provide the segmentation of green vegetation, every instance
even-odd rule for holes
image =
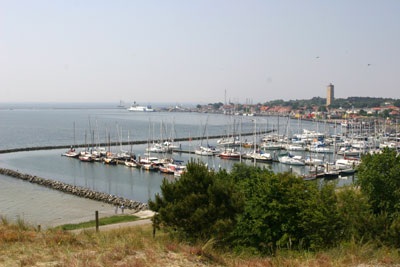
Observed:
[[[382,154],[366,154],[362,160],[363,162],[359,168],[359,178],[357,183],[359,184],[362,192],[368,197],[370,205],[371,205],[374,213],[377,214],[384,212],[391,214],[393,214],[400,211],[400,158],[395,150],[385,149]]]
[[[217,102],[219,103],[211,103],[207,104],[213,106],[214,109],[217,110],[224,105],[222,102]]]
[[[164,180],[161,190],[161,195],[157,195],[154,201],[149,202],[150,208],[158,213],[153,218],[153,225],[185,240],[192,242],[206,242],[210,239],[215,247],[223,247],[239,253],[246,252],[263,255],[274,255],[283,249],[297,250],[318,251],[334,248],[353,242],[378,246],[386,245],[396,248],[400,247],[400,203],[400,158],[395,151],[386,149],[380,154],[363,156],[363,161],[359,168],[359,188],[354,186],[337,189],[333,183],[306,182],[302,179],[290,173],[275,174],[271,170],[239,164],[235,165],[229,174],[225,171],[209,172],[206,166],[200,163],[192,162],[188,165],[188,171],[179,180],[172,182]]]
[[[99,219],[99,224],[100,226],[104,225],[120,223],[124,222],[135,221],[140,219],[139,217],[132,215],[117,215],[119,216],[114,216],[102,218]],[[89,221],[75,224],[67,224],[56,227],[56,228],[64,230],[72,230],[85,228],[96,227],[95,220],[91,220],[93,221]]]
[[[92,231],[76,234],[57,228],[39,232],[19,219],[14,226],[0,216],[0,266],[42,266],[46,265],[67,266],[263,266],[350,266],[364,265],[373,266],[400,264],[400,218],[399,214],[400,158],[393,150],[385,149],[382,154],[365,155],[358,170],[359,179],[356,186],[338,188],[332,183],[325,184],[306,182],[290,173],[276,174],[269,169],[256,168],[236,163],[231,172],[209,172],[204,165],[192,162],[188,166],[188,171],[176,182],[163,182],[162,193],[150,202],[151,209],[160,211],[154,218],[154,224],[161,229],[154,236],[150,225],[96,232]]]
[[[349,97],[347,98],[335,98],[334,103],[329,106],[332,108],[337,108],[341,107],[345,109],[352,108],[368,108],[384,106],[385,103],[392,103],[397,106],[400,106],[400,100],[396,100],[391,98],[362,97]],[[326,102],[326,98],[316,97],[311,98],[313,99],[303,100],[291,100],[287,101],[281,100],[277,100],[269,101],[264,103],[265,106],[290,106],[295,109],[299,108],[310,107],[314,106],[321,107],[325,106]]]
[[[242,206],[242,200],[234,190],[234,185],[233,180],[229,178],[228,174],[224,171],[217,173],[211,172],[202,164],[192,163],[187,165],[187,173],[175,183],[171,183],[164,179],[160,189],[163,193],[163,197],[157,194],[154,202],[150,200],[149,205],[151,209],[160,213],[153,217],[155,225],[159,228],[161,221],[163,226],[172,230],[176,230],[186,238],[191,240],[204,239],[213,236],[220,238],[224,238],[231,229],[234,224],[236,215]]]

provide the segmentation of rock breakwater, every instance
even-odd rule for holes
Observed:
[[[30,151],[48,150],[63,149],[68,149],[72,147],[79,148],[87,147],[87,144],[77,144],[73,145],[58,145],[50,146],[30,147],[18,148],[4,149],[0,150],[0,154],[1,154]],[[159,140],[144,140],[140,141],[132,141],[128,142],[126,141],[122,142],[100,143],[97,145],[100,147],[114,146],[127,145],[135,145],[151,143],[158,142]],[[208,137],[186,137],[182,138],[174,138],[174,142],[192,141],[205,139]],[[217,135],[213,136],[209,136],[208,139],[214,139],[226,137],[226,135]],[[260,131],[259,134],[263,134],[272,132],[273,130]],[[255,133],[242,133],[241,136],[249,136]]]
[[[17,171],[9,169],[0,168],[0,174],[16,178],[43,186],[63,192],[67,193],[81,197],[90,199],[95,200],[114,205],[124,205],[126,208],[138,211],[148,209],[147,204],[140,202],[119,197],[114,195],[101,192],[97,192],[84,187],[71,185],[61,182],[32,175],[21,173]]]

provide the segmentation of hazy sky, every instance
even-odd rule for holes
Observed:
[[[327,85],[331,82],[335,84],[335,97],[360,96],[376,96],[400,98],[400,0],[394,0],[322,0],[308,1],[228,0],[168,1],[101,0],[83,1],[0,0],[0,102],[38,101],[75,102],[117,102],[121,99],[130,102],[134,100],[144,103],[159,102],[208,102],[223,101],[225,88],[229,99],[242,102],[249,98],[255,103],[275,99],[302,99],[317,96],[325,97]]]

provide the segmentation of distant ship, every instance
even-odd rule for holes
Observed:
[[[154,112],[154,108],[153,110],[151,106],[139,106],[135,101],[131,106],[131,107],[127,109],[128,111],[137,112]]]

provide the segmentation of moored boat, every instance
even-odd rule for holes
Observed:
[[[300,159],[302,158],[298,156],[289,156],[291,155],[287,156],[279,157],[279,162],[283,164],[293,165],[300,166],[304,166],[305,164],[304,160]]]
[[[226,149],[226,150],[220,153],[219,152],[219,157],[223,159],[240,159],[240,153],[236,151],[233,149]]]
[[[78,156],[81,155],[77,152],[76,151],[72,146],[71,149],[61,155],[64,156],[74,158],[80,157]]]

